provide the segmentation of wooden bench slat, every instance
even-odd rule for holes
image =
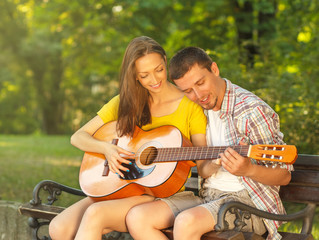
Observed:
[[[291,185],[305,185],[313,187],[319,187],[319,171],[309,170],[304,170],[296,169],[292,174],[292,178],[290,184]]]
[[[19,208],[19,212],[24,215],[36,218],[43,219],[51,220],[58,214],[64,210],[65,208],[57,206],[47,205],[40,205],[34,206],[29,203],[28,203],[21,205]]]
[[[201,240],[244,240],[246,239],[243,233],[241,232],[234,231],[220,232],[213,232],[213,231],[203,235],[201,238]],[[173,229],[171,228],[167,228],[169,229],[162,230],[162,231],[168,238],[172,240],[173,238]],[[252,238],[250,239],[258,240],[262,240],[263,238]],[[254,235],[256,235],[255,233]]]
[[[313,202],[317,204],[319,204],[319,188],[308,187],[300,186],[292,186],[288,185],[281,189],[280,192],[281,199],[284,201],[295,202],[305,203],[309,202]]]
[[[299,154],[297,159],[295,163],[293,165],[295,169],[305,169],[314,170],[318,171],[319,169],[319,155],[315,155]]]
[[[225,240],[223,239],[232,240],[245,240],[244,234],[241,232],[231,231],[221,232],[217,232],[213,231],[205,234],[201,237],[201,240]]]
[[[193,178],[189,178],[185,184],[186,190],[193,191],[198,191],[198,179],[196,178],[191,177]]]
[[[279,232],[283,238],[281,239],[284,240],[314,240],[313,236],[311,235],[313,234],[307,234],[295,233]]]

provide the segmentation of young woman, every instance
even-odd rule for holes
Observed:
[[[132,155],[132,153],[108,142],[100,141],[92,137],[93,133],[104,124],[116,120],[117,122],[117,129],[119,136],[132,136],[135,126],[148,130],[165,125],[172,125],[178,128],[196,146],[202,146],[206,145],[205,135],[206,119],[201,107],[188,100],[174,85],[167,80],[166,55],[162,47],[155,41],[148,37],[143,36],[132,39],[127,48],[122,63],[120,75],[120,93],[103,106],[96,116],[74,133],[70,143],[84,151],[104,154],[108,162],[109,170],[122,176],[121,170],[127,170],[121,163],[130,163],[127,159],[122,158],[120,154]],[[129,210],[134,206],[155,200],[153,196],[143,195],[118,199],[95,202],[89,197],[83,199],[66,209],[52,220],[49,227],[49,232],[52,240],[85,239],[95,240],[101,239],[101,235],[113,231],[127,232],[125,218]]]

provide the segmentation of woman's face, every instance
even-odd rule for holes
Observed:
[[[145,88],[151,93],[155,93],[160,92],[161,88],[164,84],[166,84],[167,79],[167,75],[166,62],[159,53],[150,53],[136,60],[135,64],[137,75],[137,79],[141,84],[141,85]]]

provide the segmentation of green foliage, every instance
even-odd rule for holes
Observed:
[[[312,143],[319,142],[318,103],[319,86],[317,64],[319,59],[318,22],[318,1],[311,0],[295,1],[282,0],[276,1],[257,0],[217,1],[204,0],[198,1],[189,0],[163,1],[101,0],[75,1],[55,0],[5,0],[0,2],[0,47],[1,51],[0,62],[1,66],[0,73],[0,131],[6,133],[25,133],[40,132],[52,134],[72,132],[95,115],[101,106],[117,93],[119,69],[126,45],[133,37],[147,35],[157,40],[166,50],[169,58],[178,50],[186,46],[193,45],[203,47],[218,64],[222,76],[254,92],[269,103],[279,113],[286,142],[297,145],[299,152],[319,154],[319,146]]]
[[[299,221],[289,222],[288,222],[280,226],[279,231],[287,232],[291,232],[300,233],[302,228],[302,221],[298,220]],[[287,213],[291,214],[302,210],[302,209],[306,207],[305,204],[301,203],[293,203],[283,202],[284,205]],[[316,210],[313,223],[314,222],[312,230],[312,234],[314,239],[318,239],[319,237],[319,209],[317,206]]]

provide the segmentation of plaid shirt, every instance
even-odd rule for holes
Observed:
[[[243,141],[250,144],[284,144],[283,139],[283,135],[280,131],[279,116],[275,113],[273,109],[258,97],[252,93],[230,82],[229,80],[225,79],[227,86],[220,113],[220,117],[226,125],[226,141],[228,145],[238,145],[240,141]],[[279,195],[280,186],[270,186],[262,184],[253,180],[248,177],[238,177],[239,181],[248,191],[255,205],[258,209],[277,214],[284,214],[286,213]],[[269,234],[267,239],[281,239],[281,236],[276,229],[281,225],[282,222],[264,219],[264,222]],[[282,166],[292,172],[293,169],[292,165],[284,165]],[[254,160],[253,160],[255,164],[263,164]]]

